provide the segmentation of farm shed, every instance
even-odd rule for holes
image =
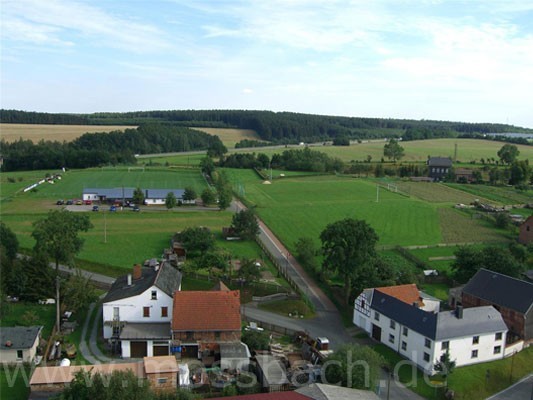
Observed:
[[[36,355],[40,339],[43,326],[32,326],[28,327],[20,326],[15,327],[2,327],[0,330],[0,357],[1,363],[15,363],[32,362]]]
[[[289,390],[290,386],[290,383],[287,377],[286,370],[279,360],[271,355],[258,354],[255,358],[257,363],[257,373],[259,381],[264,390],[268,392],[281,392]]]
[[[233,342],[231,343],[220,343],[220,354],[221,358],[220,361],[222,370],[228,369],[233,370],[248,370],[251,354],[249,350],[247,345],[241,342]]]
[[[528,244],[533,243],[533,216],[529,216],[526,220],[526,221],[521,224],[519,228],[520,231],[518,241],[523,244],[527,245]]]

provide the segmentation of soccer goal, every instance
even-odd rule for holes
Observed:
[[[128,167],[128,172],[137,171],[145,172],[145,167]]]

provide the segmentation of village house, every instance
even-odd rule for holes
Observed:
[[[440,181],[446,178],[450,171],[452,167],[452,161],[450,158],[436,157],[431,157],[427,160],[428,172],[428,176],[434,181]]]
[[[36,357],[39,344],[41,337],[43,326],[32,326],[28,327],[24,326],[18,326],[14,327],[2,327],[0,330],[0,363],[29,363],[34,361]]]
[[[427,374],[433,374],[435,365],[448,350],[451,359],[455,361],[457,366],[462,366],[504,358],[507,328],[499,312],[493,306],[485,306],[466,309],[459,307],[454,311],[440,311],[433,300],[418,292],[415,285],[401,285],[393,287],[365,289],[355,300],[353,322],[368,333],[373,339],[386,345],[414,363]]]
[[[85,201],[98,201],[104,203],[113,203],[117,202],[124,205],[133,202],[133,199],[135,188],[127,187],[120,187],[116,188],[84,188],[82,194],[82,199]],[[149,205],[164,205],[168,193],[173,193],[175,196],[177,201],[186,204],[194,204],[195,200],[184,200],[183,196],[186,190],[182,189],[141,189],[144,195],[144,204]]]
[[[170,328],[173,312],[173,295],[181,290],[181,273],[166,261],[148,268],[135,265],[132,273],[117,278],[103,300],[103,337],[111,342],[120,346],[122,355],[124,358],[168,355],[171,335]]]
[[[250,353],[246,345],[241,343],[240,291],[231,291],[221,284],[221,290],[205,291],[183,291],[174,293],[174,308],[172,322],[172,347],[179,357],[195,358],[201,360],[204,365],[209,366],[219,362],[222,369],[248,369]]]
[[[66,366],[56,366],[40,367],[36,368],[30,380],[30,387],[31,393],[30,398],[47,398],[49,394],[60,392],[75,378],[76,373],[83,371],[94,374],[98,373],[106,375],[111,374],[116,371],[131,371],[138,379],[147,379],[150,383],[150,387],[157,392],[174,392],[177,386],[179,366],[174,356],[160,356],[158,357],[144,357],[141,362],[86,365]]]
[[[485,269],[480,269],[469,281],[463,288],[461,297],[462,301],[462,305],[466,311],[469,307],[488,306],[492,306],[500,312],[509,330],[508,344],[523,340],[526,347],[533,339],[533,283],[514,278]]]
[[[463,183],[471,183],[475,180],[474,176],[473,171],[472,169],[462,168],[457,168],[453,171],[454,173],[456,182]]]
[[[533,243],[533,215],[531,215],[520,225],[519,230],[519,234],[518,241],[523,244],[526,245]]]

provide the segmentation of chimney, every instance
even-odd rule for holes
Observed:
[[[458,319],[462,319],[463,317],[463,307],[461,306],[457,306],[456,311],[456,316]]]
[[[128,286],[132,286],[132,274],[128,274],[127,277],[127,284]]]
[[[142,273],[141,266],[140,264],[135,264],[133,268],[133,279],[136,280],[140,279],[142,277]]]

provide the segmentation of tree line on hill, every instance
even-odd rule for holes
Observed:
[[[492,133],[518,132],[533,133],[533,130],[504,124],[452,122],[448,121],[414,120],[333,116],[285,112],[234,110],[189,110],[147,111],[116,113],[70,114],[54,114],[27,112],[15,110],[0,110],[0,122],[11,123],[77,124],[112,125],[118,124],[129,125],[154,122],[167,123],[180,126],[195,127],[200,126],[249,129],[255,130],[262,140],[278,143],[316,142],[338,138],[364,139],[402,136],[406,140],[412,140]]]
[[[68,168],[87,168],[105,165],[128,164],[136,164],[135,154],[178,152],[197,150],[207,150],[209,155],[218,156],[228,151],[217,136],[183,127],[153,123],[148,123],[135,128],[105,133],[86,133],[72,142],[42,141],[35,144],[29,140],[21,139],[11,143],[0,140],[0,151],[4,160],[1,171],[7,171]]]

